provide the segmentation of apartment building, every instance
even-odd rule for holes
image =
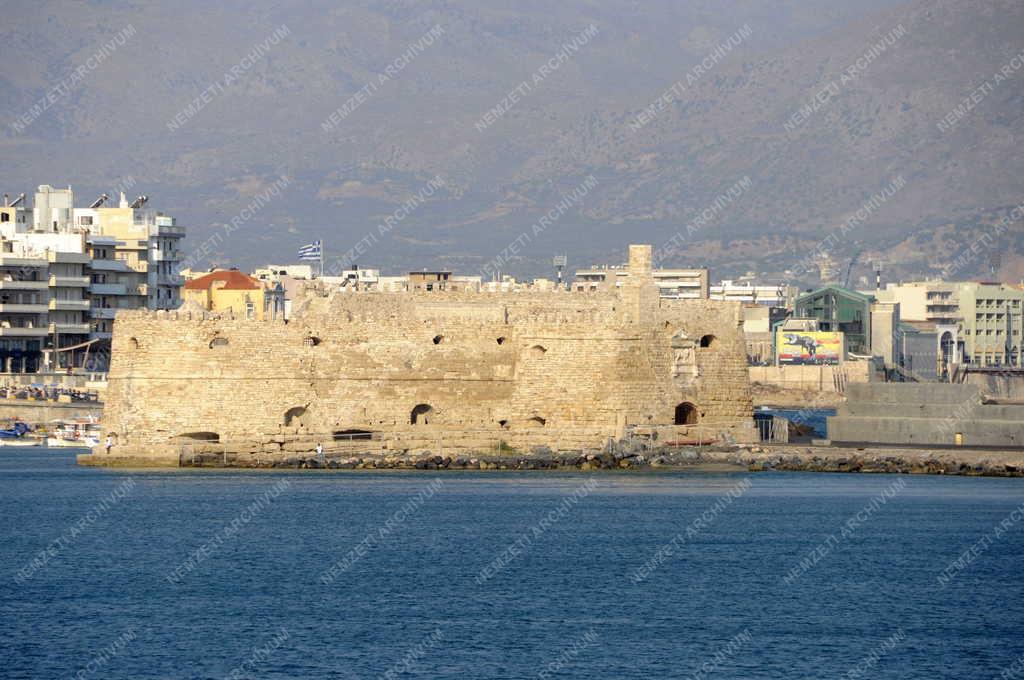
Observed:
[[[41,184],[35,193],[32,207],[28,207],[23,193],[12,202],[6,194],[0,210],[0,370],[20,372],[59,370],[86,366],[92,370],[104,370],[109,359],[109,344],[117,309],[173,309],[180,305],[179,243],[185,232],[171,217],[145,208],[145,196],[129,203],[122,192],[118,206],[103,207],[108,197],[103,195],[86,208],[74,208],[74,191]]]
[[[750,280],[724,280],[717,284],[710,286],[709,297],[714,300],[735,301],[745,304],[751,304],[764,305],[770,307],[785,307],[791,305],[799,294],[799,288],[788,284],[762,285],[757,284]]]
[[[0,223],[0,363],[5,371],[30,372],[45,370],[58,370],[81,364],[90,345],[89,302],[87,295],[89,257],[83,251],[82,235],[59,233],[35,234],[15,231]]]
[[[709,274],[707,268],[675,268],[671,269],[656,269],[651,272],[659,291],[659,297],[673,299],[707,299],[709,295]],[[585,292],[603,290],[613,287],[621,287],[628,278],[629,274],[628,268],[624,265],[620,266],[593,267],[575,272],[571,290]]]
[[[182,258],[179,244],[185,235],[185,227],[178,226],[174,218],[157,211],[145,208],[149,198],[141,196],[130,203],[122,192],[117,206],[104,207],[105,198],[101,197],[88,208],[74,209],[74,228],[96,235],[114,237],[113,259],[121,261],[131,270],[140,275],[135,294],[145,297],[145,306],[150,309],[176,309],[181,303],[180,290],[184,281],[179,271]]]

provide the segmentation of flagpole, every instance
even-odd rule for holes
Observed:
[[[320,278],[323,279],[324,277],[324,241],[322,238],[320,241]]]

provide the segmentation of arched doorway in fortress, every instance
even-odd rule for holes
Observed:
[[[693,425],[698,423],[699,419],[699,412],[696,406],[690,402],[682,402],[675,407],[674,423],[677,425]]]

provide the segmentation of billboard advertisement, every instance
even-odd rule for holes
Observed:
[[[843,355],[843,333],[834,331],[803,331],[778,329],[776,339],[776,349],[779,365],[832,365],[840,363]]]

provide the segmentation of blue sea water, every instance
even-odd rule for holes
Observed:
[[[758,412],[784,417],[794,423],[806,426],[812,429],[814,437],[827,438],[827,417],[836,415],[836,409],[830,408],[806,408],[802,409],[782,408],[771,408],[761,407]]]
[[[996,678],[1024,654],[1023,480],[794,473],[551,473],[243,471],[123,471],[77,468],[70,451],[18,450],[0,448],[0,542],[1,678],[376,678]],[[950,563],[974,545],[976,555],[950,571]],[[816,562],[801,572],[799,562],[817,548]]]

